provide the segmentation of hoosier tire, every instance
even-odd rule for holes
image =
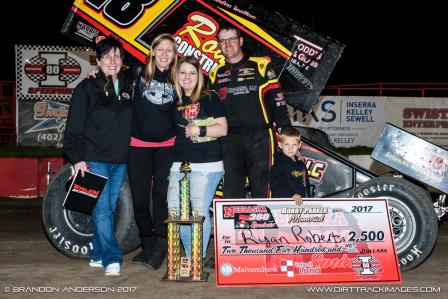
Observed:
[[[396,178],[391,176],[385,176],[374,178],[357,187],[350,192],[351,197],[363,198],[384,197],[388,199],[390,217],[392,224],[392,229],[401,270],[402,272],[410,270],[416,267],[425,261],[432,251],[435,245],[437,237],[438,225],[437,217],[434,210],[431,198],[428,192],[421,188],[403,179]]]
[[[62,205],[66,194],[66,184],[72,174],[71,165],[66,163],[54,177],[48,186],[45,194],[43,198],[42,211],[42,221],[45,232],[52,245],[63,254],[69,257],[77,259],[84,259],[90,257],[92,246],[91,242],[92,234],[92,223],[90,215],[64,209]],[[115,226],[114,231],[119,244],[125,254],[133,250],[139,246],[138,229],[135,223],[133,213],[132,199],[128,180],[127,176],[123,185],[115,214]]]

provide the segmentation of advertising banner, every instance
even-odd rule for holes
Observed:
[[[387,98],[387,110],[388,114],[387,118],[387,122],[391,123],[415,135],[439,146],[446,148],[448,148],[448,98],[420,98]]]
[[[289,106],[292,124],[298,126],[306,126],[319,129],[327,133],[332,144],[336,147],[346,147],[363,146],[374,147],[374,146],[384,127],[387,117],[388,98],[382,97],[367,97],[345,96],[321,96],[311,112],[307,115],[290,107]]]
[[[91,49],[84,47],[69,47],[36,45],[34,46],[16,45],[16,64],[17,82],[16,86],[17,132],[19,145],[62,147],[63,137],[70,99],[73,91],[77,84],[85,78],[86,73],[96,66],[95,54]]]
[[[70,100],[74,88],[85,77],[85,73],[92,69],[92,64],[96,65],[94,52],[85,47],[69,47],[53,46],[35,45],[31,46],[21,45],[16,45],[16,94],[18,100],[45,100],[66,101]]]
[[[194,56],[199,60],[204,74],[208,74],[214,67],[225,62],[216,37],[219,27],[225,25],[234,25],[242,30],[244,41],[243,48],[246,54],[253,56],[267,56],[271,58],[273,67],[282,85],[287,103],[304,112],[309,112],[316,101],[344,48],[340,43],[313,31],[293,20],[271,11],[267,11],[253,4],[253,2],[241,0],[173,0],[127,1],[102,0],[98,1],[76,0],[73,5],[72,9],[62,29],[63,33],[88,46],[92,46],[98,35],[116,35],[123,41],[126,50],[139,60],[145,62],[153,38],[161,33],[171,33],[178,43],[179,56]]]
[[[65,129],[66,120],[68,115],[69,103],[44,100],[22,100],[17,103],[18,115],[18,142],[20,145],[33,146],[48,146],[61,148],[63,144],[63,133]]]
[[[298,206],[290,199],[268,199],[234,200],[214,199],[215,229],[215,266],[217,286],[303,285],[332,284],[401,284],[401,277],[391,229],[387,203],[386,199],[356,200],[346,199],[304,200],[303,205]]]

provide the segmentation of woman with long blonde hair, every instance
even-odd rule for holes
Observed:
[[[159,268],[166,254],[167,243],[166,238],[166,226],[164,222],[168,216],[167,209],[167,195],[169,171],[174,159],[174,143],[176,134],[173,115],[177,97],[174,82],[175,67],[177,59],[177,45],[173,37],[168,34],[162,34],[155,37],[151,45],[147,63],[142,70],[137,72],[133,95],[134,111],[134,116],[128,166],[128,172],[134,207],[134,216],[138,227],[141,244],[143,250],[132,259],[133,263],[143,265],[153,270]],[[153,210],[151,215],[150,210],[151,199]]]
[[[191,209],[199,209],[199,215],[205,217],[203,232],[203,253],[205,258],[211,230],[211,223],[209,209],[219,182],[224,173],[223,163],[221,153],[220,137],[227,135],[227,124],[224,105],[215,92],[205,89],[203,76],[199,61],[192,57],[183,57],[178,62],[176,69],[175,84],[179,99],[175,112],[175,119],[177,134],[175,145],[175,159],[170,171],[168,194],[168,208],[176,208],[179,212],[179,181],[183,176],[179,169],[182,162],[186,161],[190,162],[191,171],[188,175],[190,180],[190,191]],[[190,231],[190,226],[186,225],[181,227],[181,238],[187,256],[191,256]]]

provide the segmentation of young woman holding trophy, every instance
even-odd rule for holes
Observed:
[[[175,112],[175,119],[177,134],[175,145],[175,161],[170,171],[168,193],[168,209],[176,208],[178,215],[180,206],[179,193],[179,182],[184,175],[180,170],[181,162],[190,162],[191,172],[187,174],[189,179],[191,210],[198,210],[200,216],[205,216],[203,231],[203,255],[205,256],[210,237],[211,227],[209,208],[214,196],[217,187],[224,173],[221,151],[221,146],[219,138],[227,134],[227,124],[224,105],[219,99],[218,95],[214,92],[205,88],[204,80],[199,61],[192,57],[182,57],[177,63],[175,84],[179,99]],[[191,226],[182,225],[180,234],[187,258],[191,256],[191,247],[190,240]]]

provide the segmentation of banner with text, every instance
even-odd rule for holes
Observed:
[[[331,142],[337,147],[350,147],[361,146],[374,147],[387,121],[441,147],[448,148],[448,134],[446,130],[448,126],[448,98],[398,97],[334,96],[321,96],[309,115],[305,114],[291,107],[289,109],[293,125],[317,128],[327,133]]]
[[[18,100],[58,100],[56,101],[70,100],[74,87],[84,79],[86,73],[92,69],[92,64],[96,65],[95,56],[95,52],[86,47],[70,47],[54,46],[34,45],[30,46],[24,45],[16,45],[16,92]]]
[[[391,123],[415,135],[439,146],[446,148],[448,148],[448,98],[426,98],[421,97],[417,98],[387,98],[387,122]]]
[[[16,127],[19,145],[62,147],[63,133],[68,112],[69,103],[73,90],[85,77],[86,73],[92,69],[96,64],[94,51],[86,47],[70,47],[35,45],[31,46],[16,45],[16,95],[17,122]]]
[[[387,115],[386,110],[387,100],[383,97],[365,97],[331,96],[321,96],[310,114],[306,115],[289,107],[293,125],[313,127],[321,130],[327,133],[331,142],[337,147],[345,147],[364,146],[373,147],[375,144],[385,124]]]

